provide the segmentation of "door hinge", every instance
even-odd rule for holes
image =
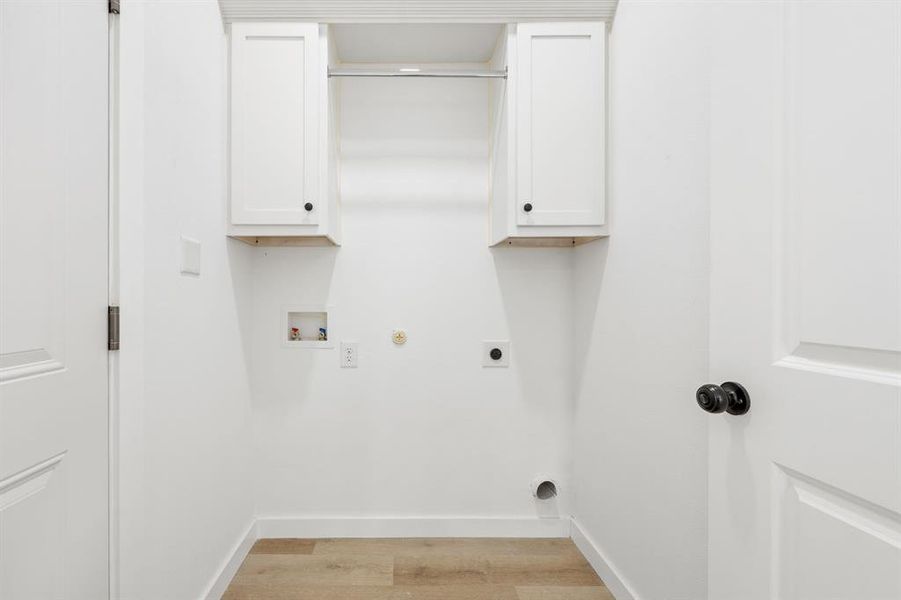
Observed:
[[[108,0],[108,12],[111,14],[120,14],[120,0]]]
[[[108,350],[113,351],[119,350],[120,345],[119,308],[118,306],[108,306]]]

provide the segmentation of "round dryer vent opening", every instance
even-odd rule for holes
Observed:
[[[540,478],[533,481],[532,488],[532,493],[534,497],[540,500],[550,500],[558,495],[558,488],[556,482],[550,479],[546,479]]]

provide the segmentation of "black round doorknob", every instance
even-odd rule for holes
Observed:
[[[696,392],[696,400],[699,406],[705,411],[711,413],[720,413],[725,412],[728,400],[725,392],[721,386],[713,384],[703,384]]]
[[[748,412],[750,408],[750,398],[748,392],[741,384],[734,382],[725,382],[721,385],[711,384],[703,384],[696,392],[696,400],[699,406],[707,412],[714,413],[726,412],[732,415],[742,415]]]
[[[308,202],[304,204],[304,208],[307,212],[311,212],[312,211],[314,207],[312,203]]]
[[[523,206],[523,211],[527,213],[531,212],[533,208],[533,204],[526,202]]]
[[[491,359],[496,361],[501,359],[503,355],[502,351],[498,348],[493,348],[489,353],[489,355]]]

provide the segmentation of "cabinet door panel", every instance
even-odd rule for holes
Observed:
[[[518,190],[517,223],[524,226],[604,225],[605,155],[605,53],[606,32],[604,23],[534,23],[519,25],[517,35],[517,130]],[[523,210],[528,203],[532,211]]]
[[[318,25],[303,23],[234,23],[231,32],[231,220],[234,224],[315,224],[319,223],[318,188]],[[312,210],[305,210],[306,203],[312,204]]]

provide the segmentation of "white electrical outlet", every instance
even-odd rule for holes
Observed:
[[[340,349],[341,353],[341,368],[357,368],[358,364],[358,342],[343,342],[342,340]]]

